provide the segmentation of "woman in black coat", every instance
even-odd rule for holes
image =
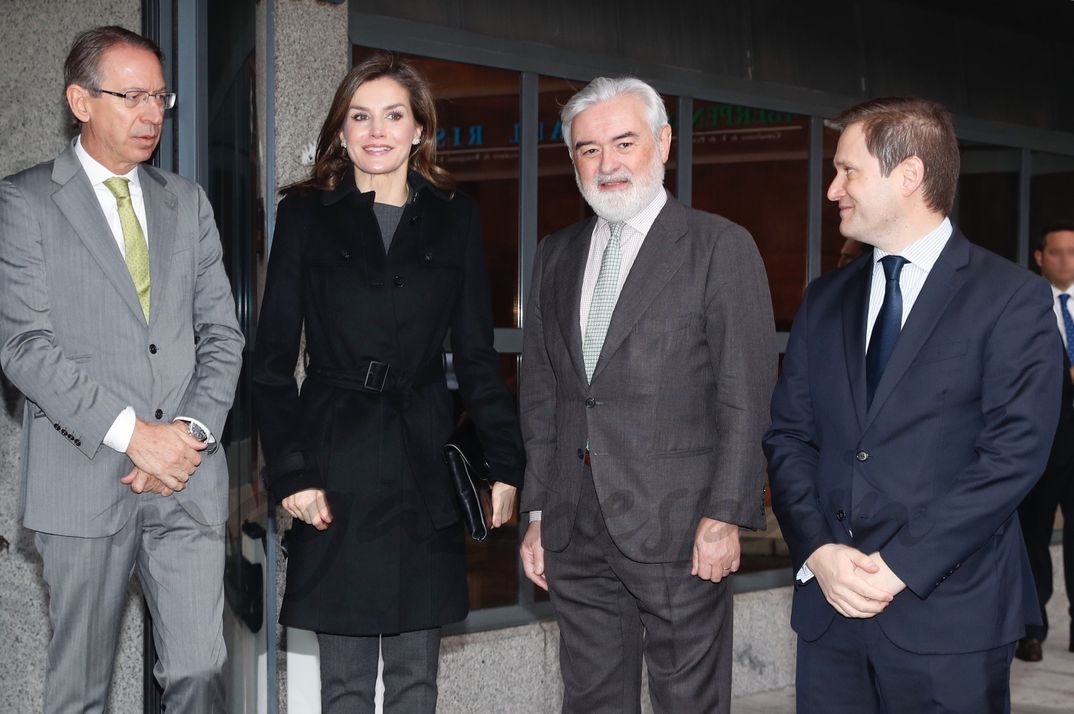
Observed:
[[[293,517],[281,623],[319,633],[323,711],[372,711],[379,650],[384,658],[385,711],[434,712],[440,626],[466,617],[468,609],[463,536],[458,508],[441,452],[453,431],[453,403],[444,377],[444,343],[449,338],[460,391],[494,475],[492,526],[499,526],[511,517],[524,463],[514,400],[504,384],[492,341],[493,325],[478,211],[472,200],[453,191],[449,174],[435,164],[436,126],[434,103],[426,81],[409,63],[381,54],[353,68],[340,84],[320,134],[312,177],[287,189],[279,207],[254,355],[255,412],[266,462],[265,479],[271,493]],[[299,386],[294,375],[304,328],[306,380]]]

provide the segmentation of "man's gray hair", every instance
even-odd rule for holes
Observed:
[[[572,155],[574,150],[571,137],[571,124],[578,114],[595,105],[630,93],[642,101],[654,139],[658,141],[663,127],[668,124],[668,115],[662,98],[651,86],[639,79],[627,76],[617,78],[597,77],[570,99],[561,110],[561,126],[563,138]]]

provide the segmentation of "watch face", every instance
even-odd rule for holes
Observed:
[[[208,435],[204,429],[198,425],[192,422],[188,422],[188,433],[197,440],[204,443],[208,440]]]

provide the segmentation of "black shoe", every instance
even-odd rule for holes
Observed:
[[[1041,640],[1034,638],[1027,637],[1020,640],[1016,646],[1015,657],[1026,662],[1038,662],[1042,660],[1043,656]]]

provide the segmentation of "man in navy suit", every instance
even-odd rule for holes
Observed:
[[[1033,584],[1015,509],[1043,470],[1058,416],[1062,356],[1048,284],[1039,277],[970,243],[948,219],[957,184],[960,154],[949,113],[940,105],[920,99],[879,99],[850,108],[835,120],[843,128],[834,159],[836,173],[827,197],[839,206],[841,234],[872,246],[859,260],[812,283],[794,322],[772,405],[773,423],[764,440],[774,507],[792,556],[796,581],[791,623],[798,635],[797,712],[1009,712],[1009,672],[1015,644],[1038,609]]]

